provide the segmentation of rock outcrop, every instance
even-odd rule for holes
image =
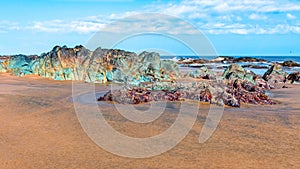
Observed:
[[[239,79],[246,80],[250,82],[255,83],[255,74],[252,72],[248,70],[246,70],[242,67],[235,63],[231,64],[225,71],[224,70],[223,77],[229,80]]]
[[[300,81],[300,72],[294,72],[292,73],[287,76],[287,81],[288,79],[291,83],[298,82]]]
[[[11,56],[4,62],[8,63],[7,67],[1,63],[0,67],[0,71],[4,72],[6,71],[18,76],[22,76],[28,74],[33,74],[57,80],[77,80],[96,83],[116,82],[138,84],[142,82],[167,81],[171,81],[180,77],[178,65],[172,61],[161,61],[158,53],[143,52],[139,55],[134,53],[116,49],[103,49],[99,48],[94,51],[91,51],[82,46],[78,46],[71,48],[56,46],[49,52],[41,54],[40,56],[33,56],[17,55]]]
[[[300,64],[299,64],[296,62],[290,60],[288,61],[284,61],[282,64],[282,66],[291,67],[300,67]]]
[[[215,83],[201,82],[185,84],[172,84],[172,87],[167,86],[163,86],[159,83],[155,83],[151,85],[133,86],[126,86],[121,89],[107,92],[104,96],[99,98],[98,101],[114,101],[118,103],[125,104],[133,104],[144,103],[152,101],[179,101],[187,99],[190,100],[194,100],[202,102],[208,102],[214,104],[231,106],[232,107],[240,107],[241,103],[256,104],[277,104],[269,98],[265,93],[264,89],[257,86],[250,82],[243,80],[239,80],[237,79],[228,83]],[[158,85],[160,87],[152,87]],[[154,88],[158,89],[160,90],[154,90]]]
[[[288,74],[282,70],[282,66],[276,63],[274,63],[267,71],[263,76],[263,79],[269,83],[269,84],[273,84],[283,82],[287,81],[286,80],[286,78]]]
[[[189,72],[187,74],[188,77],[196,78],[205,79],[210,79],[215,80],[217,75],[216,74],[216,73],[211,70],[210,70],[205,66],[202,67],[195,71]]]

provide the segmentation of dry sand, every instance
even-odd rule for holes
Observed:
[[[0,168],[92,168],[300,168],[300,87],[293,86],[294,88],[274,90],[271,95],[282,104],[270,106],[244,105],[240,108],[226,108],[222,119],[217,129],[211,138],[204,144],[198,143],[199,134],[206,118],[208,107],[207,103],[202,105],[195,125],[184,140],[174,148],[169,151],[158,156],[144,159],[133,159],[116,156],[104,150],[91,141],[81,127],[74,111],[72,100],[72,83],[56,81],[29,76],[23,77],[17,77],[6,74],[0,74]],[[144,137],[155,135],[167,129],[173,122],[177,114],[170,108],[156,121],[145,125],[133,123],[125,119],[115,111],[110,111],[108,106],[105,116],[111,125],[117,130],[131,136]],[[99,90],[107,90],[107,86],[98,86]]]

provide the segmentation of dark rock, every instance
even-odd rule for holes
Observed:
[[[263,79],[267,81],[269,84],[273,84],[281,82],[285,82],[287,75],[287,73],[282,70],[282,66],[276,63],[274,63],[267,71],[263,76]]]
[[[234,64],[236,62],[267,62],[267,61],[263,59],[259,59],[251,57],[238,57],[240,58],[233,59]]]
[[[242,67],[244,68],[248,68],[259,69],[268,69],[268,66],[252,65],[243,65]]]
[[[288,79],[291,83],[298,82],[300,79],[300,72],[295,72],[293,73],[292,73],[287,76],[287,81]]]
[[[237,80],[222,84],[218,83],[211,84],[206,82],[202,82],[189,84],[173,84],[173,88],[161,87],[165,86],[159,83],[155,83],[151,85],[130,87],[126,86],[122,89],[110,91],[102,97],[97,100],[102,101],[113,101],[124,104],[134,104],[143,103],[151,101],[178,101],[187,99],[192,100],[203,102],[207,102],[220,105],[227,105],[233,107],[240,107],[240,103],[255,104],[276,104],[268,96],[264,94],[264,89],[257,86],[250,82],[244,80],[240,80],[236,79]],[[160,89],[164,90],[153,90],[153,88]],[[160,87],[152,87],[158,85]]]
[[[291,67],[300,67],[300,64],[299,64],[296,62],[289,60],[291,61],[284,61],[282,64],[282,66]]]

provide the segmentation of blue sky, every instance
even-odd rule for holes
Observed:
[[[18,0],[0,1],[0,54],[16,54],[20,53],[29,54],[38,54],[51,50],[54,45],[66,45],[72,47],[79,44],[85,45],[92,36],[106,25],[125,17],[146,12],[153,12],[166,14],[180,18],[192,24],[206,35],[215,48],[217,53],[221,55],[300,55],[300,0],[242,0],[238,1],[234,0],[209,0],[157,1],[113,0],[48,0],[38,1]],[[172,30],[178,27],[178,22],[170,22],[163,26],[163,30]],[[176,53],[183,55],[187,55],[191,54],[183,49],[180,52],[180,47],[176,46]],[[133,43],[128,50],[140,51]],[[178,34],[188,30],[177,30],[170,33]],[[111,34],[117,33],[112,31]]]

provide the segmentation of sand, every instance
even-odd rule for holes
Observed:
[[[240,108],[225,108],[223,117],[217,129],[210,139],[202,145],[198,141],[199,134],[205,121],[209,105],[201,104],[196,123],[185,139],[173,149],[155,157],[140,159],[135,159],[120,157],[110,153],[98,146],[86,135],[81,126],[74,111],[72,100],[72,82],[64,81],[55,81],[32,76],[17,77],[2,73],[0,77],[0,168],[111,168],[300,168],[300,87],[295,85],[288,89],[281,89],[272,91],[271,96],[281,104],[271,106],[249,105],[244,105]],[[167,129],[173,122],[177,115],[172,109],[176,105],[170,105],[164,114],[156,121],[148,124],[137,124],[129,121],[108,106],[104,108],[105,117],[115,129],[130,136],[139,137],[147,137],[155,135]],[[108,86],[98,85],[96,90],[107,90]]]

